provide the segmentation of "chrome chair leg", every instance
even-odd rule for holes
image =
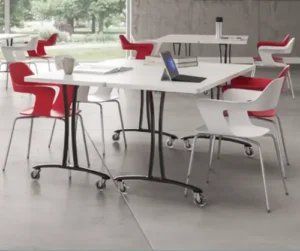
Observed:
[[[100,109],[100,113],[101,133],[102,137],[103,151],[103,156],[105,156],[105,143],[104,128],[104,124],[103,113],[103,109],[101,104],[100,103],[96,103],[99,105]]]
[[[36,72],[38,75],[38,71],[37,64],[35,63],[32,64],[35,66]]]
[[[19,117],[15,118],[12,129],[9,142],[6,154],[5,160],[3,166],[3,170],[2,168],[3,172],[4,172],[6,168],[8,157],[10,150],[11,145],[14,132],[15,127],[17,120],[22,119],[22,117]]]
[[[277,155],[278,162],[280,169],[281,176],[285,192],[286,195],[290,195],[289,194],[285,180],[285,172],[284,165],[283,161],[282,156],[280,153],[279,146],[279,137],[275,137],[275,136],[271,134],[269,135],[273,140],[274,144]]]
[[[32,135],[33,125],[34,120],[35,119],[31,118],[30,128],[29,137],[28,146],[27,155],[27,159],[29,159],[31,146]]]
[[[190,157],[188,171],[187,173],[186,184],[189,184],[189,180],[192,169],[192,167],[194,156],[195,148],[198,137],[198,135],[197,135],[194,137],[192,149]],[[184,193],[185,196],[187,196],[187,188],[185,188]]]
[[[8,88],[8,83],[9,73],[8,66],[7,64],[7,69],[6,74],[7,72],[6,77],[6,91]]]
[[[261,148],[259,144],[258,143],[258,148],[259,152],[260,162],[262,175],[264,188],[266,204],[267,211],[269,214],[270,210],[269,201],[268,197],[266,181],[265,172],[264,164],[263,159]]]
[[[90,167],[90,162],[88,150],[86,138],[85,131],[85,129],[82,117],[79,113],[78,116],[79,117],[82,129],[82,132],[84,144],[85,148],[86,156],[88,167]]]
[[[116,104],[117,102],[119,112],[120,120],[122,129],[124,142],[125,148],[127,148],[127,143],[124,127],[124,125],[122,113],[120,103],[118,100],[115,100]]]
[[[254,67],[251,72],[251,77],[255,77],[256,70],[256,66],[254,64]]]
[[[212,162],[213,158],[214,146],[216,136],[215,135],[211,135],[210,139],[209,154],[209,163],[207,177],[206,181],[208,185],[209,182],[209,179],[211,170]]]
[[[278,128],[275,128],[278,130],[279,127],[279,133],[281,137],[281,140],[283,147],[285,155],[285,157],[287,165],[290,165],[287,149],[285,141],[283,129],[281,121],[278,115],[276,115],[277,122]]]
[[[290,71],[288,71],[288,77],[287,75],[288,79],[288,80],[291,92],[292,98],[295,99],[295,97],[293,85],[290,73]]]
[[[49,149],[51,146],[52,141],[54,133],[54,132],[56,125],[56,120],[55,118],[53,125],[50,137],[48,145]]]
[[[220,134],[219,136],[218,149],[217,158],[220,159],[221,149],[222,137]]]
[[[48,59],[46,59],[48,63],[48,65],[49,73],[51,71],[50,60]]]

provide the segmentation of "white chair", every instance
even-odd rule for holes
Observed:
[[[281,67],[283,68],[288,65],[285,63],[283,58],[275,57],[272,55],[283,54],[290,54],[292,51],[295,42],[295,38],[292,38],[287,44],[286,46],[260,46],[258,49],[259,57],[254,57],[254,61],[253,62],[255,66],[253,69],[251,76],[254,77],[255,75],[256,67]],[[289,90],[290,88],[293,99],[295,99],[294,91],[291,76],[289,70],[288,75],[287,83]]]
[[[105,145],[104,126],[103,109],[102,104],[104,103],[113,102],[117,103],[119,112],[120,120],[123,132],[123,136],[124,140],[125,148],[127,148],[127,143],[124,128],[123,118],[120,104],[118,98],[119,100],[119,95],[117,94],[113,95],[113,89],[111,88],[102,87],[98,87],[96,91],[94,93],[90,94],[90,87],[86,86],[84,87],[80,87],[78,90],[77,99],[78,103],[78,107],[79,107],[79,103],[84,103],[98,105],[100,109],[101,132],[103,145],[103,156],[105,156]],[[62,61],[65,56],[66,58],[66,55],[62,56],[56,56],[55,59],[56,68],[59,70],[62,69]],[[54,122],[51,135],[49,142],[49,148],[51,145],[52,139],[55,127],[56,121],[54,121]]]
[[[209,160],[209,167],[207,177],[207,182],[209,182],[209,175],[211,170],[213,154],[213,150],[216,136],[221,137],[223,136],[235,138],[241,138],[249,142],[250,144],[258,146],[262,176],[263,180],[267,211],[270,212],[269,200],[267,190],[263,157],[260,144],[252,139],[264,136],[268,136],[272,138],[274,143],[280,168],[282,179],[286,195],[288,195],[288,191],[285,182],[285,169],[282,158],[282,154],[279,145],[279,136],[276,130],[274,135],[270,133],[270,129],[252,124],[247,111],[263,111],[267,109],[273,109],[277,106],[284,78],[283,77],[274,80],[264,91],[248,91],[254,99],[247,102],[216,100],[209,100],[201,99],[197,101],[197,105],[206,127],[204,130],[203,126],[197,129],[198,134],[194,138],[194,142],[189,164],[186,183],[188,184],[190,175],[192,168],[193,160],[197,139],[199,135],[210,135]],[[228,112],[228,118],[227,120],[224,111]],[[253,97],[256,92],[256,98]],[[187,190],[185,190],[186,195]]]
[[[26,59],[26,54],[28,50],[35,50],[37,46],[38,41],[38,37],[36,36],[35,36],[31,38],[31,40],[27,43],[29,44],[21,45],[5,46],[1,46],[1,49],[5,59],[6,60],[1,62],[0,67],[1,69],[2,64],[6,64],[6,70],[7,74],[6,83],[6,90],[8,86],[8,76],[9,78],[8,70],[8,66],[10,63],[17,62],[23,62],[29,65],[33,64],[35,67],[37,74],[38,72],[37,66],[35,62],[29,59]]]

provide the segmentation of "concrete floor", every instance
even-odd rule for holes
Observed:
[[[27,162],[26,155],[30,121],[20,121],[16,129],[6,172],[0,175],[0,249],[79,249],[135,249],[185,249],[218,250],[233,249],[255,250],[270,249],[299,249],[300,242],[299,238],[300,176],[298,150],[300,139],[297,135],[299,130],[300,80],[299,67],[292,67],[292,75],[297,98],[293,101],[288,90],[282,94],[278,110],[283,122],[291,164],[288,168],[288,187],[291,195],[285,197],[277,166],[275,151],[269,139],[261,139],[266,168],[269,196],[272,212],[266,214],[262,180],[257,155],[252,159],[245,157],[242,146],[224,142],[220,161],[214,158],[216,174],[212,176],[209,186],[203,181],[207,170],[208,151],[208,141],[199,139],[196,153],[191,183],[203,188],[208,204],[202,209],[193,205],[191,193],[186,199],[183,195],[183,189],[167,185],[137,181],[128,181],[129,189],[126,195],[121,195],[113,182],[109,180],[105,192],[98,191],[94,185],[97,177],[81,173],[72,173],[72,180],[69,184],[67,171],[60,170],[42,170],[40,181],[33,181],[30,177],[31,166],[37,163],[61,162],[63,127],[61,123],[57,128],[51,149],[47,148],[52,122],[44,119],[35,120],[30,160]],[[91,139],[88,143],[92,164],[91,168],[109,173],[113,176],[132,173],[143,174],[147,173],[150,139],[148,134],[127,133],[128,149],[124,149],[123,140],[117,143],[112,141],[111,137],[114,130],[120,127],[117,110],[112,103],[104,106],[106,146],[106,156],[103,160],[98,154],[93,145],[100,151],[102,146],[98,108],[90,105],[82,105],[84,122]],[[189,95],[168,94],[166,99],[164,129],[179,136],[190,135],[202,121],[195,105],[196,97]],[[33,101],[33,97],[22,94],[13,93],[11,86],[6,92],[4,85],[5,74],[1,74],[0,101],[1,117],[0,130],[1,140],[0,158],[3,162],[13,120],[20,110],[29,106]],[[184,149],[182,142],[178,141],[173,149],[164,148],[166,172],[172,178],[184,181],[187,170],[190,152]],[[121,99],[126,127],[137,127],[139,92],[124,92]],[[86,163],[81,136],[78,140],[80,162],[83,167]],[[258,71],[260,76],[276,76],[279,71],[273,70]],[[155,94],[157,101],[160,94]]]

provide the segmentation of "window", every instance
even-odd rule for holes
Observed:
[[[51,55],[69,54],[73,56],[78,60],[92,61],[124,57],[125,53],[120,47],[118,34],[126,34],[126,0],[10,0],[10,8],[9,28],[12,33],[38,34],[41,39],[47,39],[52,33],[57,32],[59,36],[57,45],[52,47],[47,48],[47,52]],[[4,18],[0,15],[0,25],[4,33]],[[0,0],[0,4],[3,6],[5,1],[9,0]]]

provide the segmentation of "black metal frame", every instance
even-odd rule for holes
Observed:
[[[149,160],[149,164],[148,175],[131,175],[119,176],[113,179],[118,182],[126,180],[142,180],[161,183],[170,184],[186,188],[191,190],[195,193],[203,194],[203,192],[200,188],[167,178],[165,170],[163,154],[163,142],[162,138],[163,134],[163,116],[165,96],[165,92],[161,92],[161,95],[159,108],[159,112],[158,131],[155,131],[155,115],[154,108],[153,95],[152,91],[146,91],[147,99],[147,111],[149,111],[149,123],[151,135],[150,156]],[[158,133],[158,143],[159,157],[160,177],[153,176],[154,161],[155,153],[155,133],[159,132]]]
[[[80,167],[78,163],[77,145],[76,136],[76,106],[77,98],[78,86],[74,86],[74,91],[72,103],[71,122],[71,133],[73,156],[73,166],[69,165],[68,164],[69,139],[69,113],[68,98],[67,85],[63,85],[64,102],[65,118],[65,126],[64,139],[63,156],[61,164],[42,164],[34,166],[33,169],[39,172],[44,168],[58,168],[68,170],[85,172],[99,176],[103,179],[107,181],[111,177],[106,174],[89,169]]]
[[[144,97],[145,95],[143,89],[140,93],[140,108],[139,123],[138,128],[136,128],[124,129],[125,132],[136,132],[151,133],[150,126],[150,116],[149,107],[147,104],[149,101],[147,95],[146,96],[146,109],[147,121],[148,129],[144,129],[143,127],[143,123],[144,105],[145,102]],[[162,132],[163,135],[169,137],[174,140],[178,139],[178,137],[176,135],[165,132]],[[118,130],[113,131],[118,134],[122,133],[123,130],[122,129],[118,129]],[[154,132],[157,134],[160,132],[157,130]]]

